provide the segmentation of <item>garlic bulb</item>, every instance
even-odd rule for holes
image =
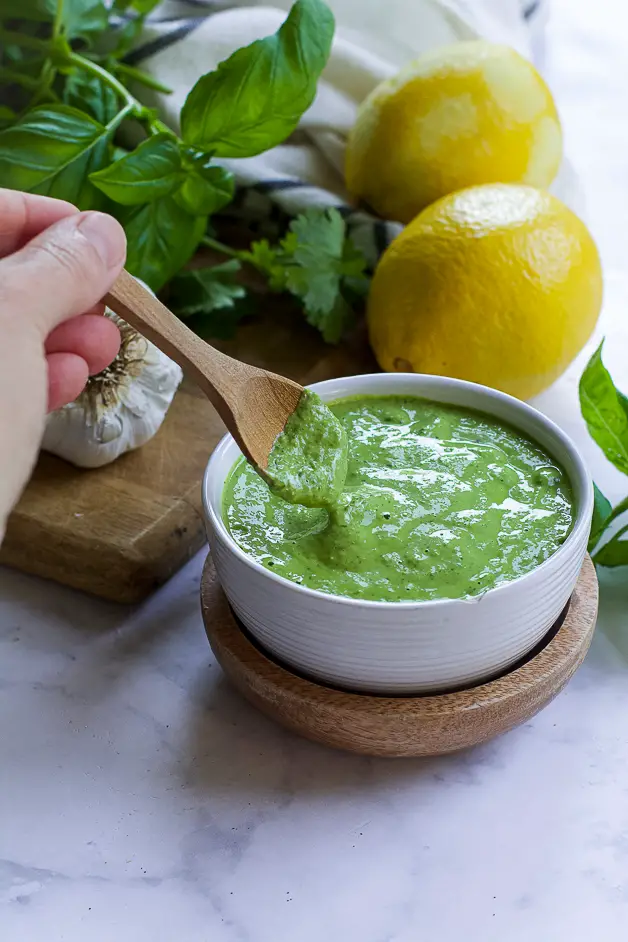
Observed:
[[[117,323],[122,337],[120,352],[114,361],[106,370],[90,378],[85,390],[77,400],[48,416],[42,444],[42,449],[83,468],[95,468],[108,464],[124,453],[140,447],[153,437],[160,427],[182,378],[181,368],[113,313],[107,310],[107,315]]]

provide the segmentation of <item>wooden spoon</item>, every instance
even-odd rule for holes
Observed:
[[[265,471],[273,444],[297,406],[304,389],[292,380],[238,361],[220,352],[198,337],[167,308],[127,272],[123,270],[104,300],[108,307],[120,316],[179,365],[209,398],[247,459]]]

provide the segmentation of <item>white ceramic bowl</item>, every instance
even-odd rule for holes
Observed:
[[[203,495],[210,546],[218,576],[235,612],[260,645],[277,658],[302,673],[332,685],[360,691],[397,695],[458,688],[492,677],[520,659],[539,642],[563,610],[574,588],[586,550],[593,508],[592,482],[575,444],[554,424],[530,406],[492,389],[453,379],[415,374],[373,374],[326,381],[311,387],[326,401],[364,394],[409,395],[470,407],[507,421],[543,446],[565,468],[573,487],[576,517],[572,533],[555,554],[529,573],[471,599],[392,603],[365,601],[333,596],[295,584],[275,574],[247,556],[232,539],[222,518],[223,485],[240,452],[230,435],[223,439],[210,459],[204,480]]]

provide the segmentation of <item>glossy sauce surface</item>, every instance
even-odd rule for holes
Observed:
[[[481,413],[411,397],[386,396],[349,399],[331,404],[331,410],[345,429],[349,445],[347,478],[340,498],[331,509],[313,509],[284,502],[243,460],[236,464],[225,486],[223,516],[234,539],[248,555],[284,578],[332,594],[379,601],[406,601],[471,597],[533,569],[555,552],[570,532],[574,519],[572,495],[566,473],[543,449],[509,426]]]

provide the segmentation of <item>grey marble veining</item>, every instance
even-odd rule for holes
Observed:
[[[586,663],[563,694],[530,723],[495,742],[462,755],[430,761],[369,760],[328,751],[288,735],[249,707],[230,689],[210,653],[200,620],[198,592],[202,561],[200,556],[140,610],[119,608],[7,571],[0,572],[0,938],[9,942],[343,942],[591,942],[624,942],[628,920],[628,574],[604,574],[599,628]],[[601,332],[609,336],[607,363],[628,392],[628,331],[624,233],[628,211],[628,132],[624,121],[628,66],[621,27],[622,0],[556,0],[548,37],[548,66],[565,124],[570,152],[582,159],[592,227],[606,260],[607,295]],[[614,500],[626,495],[628,484],[605,463],[582,429],[575,390],[586,352],[557,386],[538,403],[580,441],[599,482]]]

